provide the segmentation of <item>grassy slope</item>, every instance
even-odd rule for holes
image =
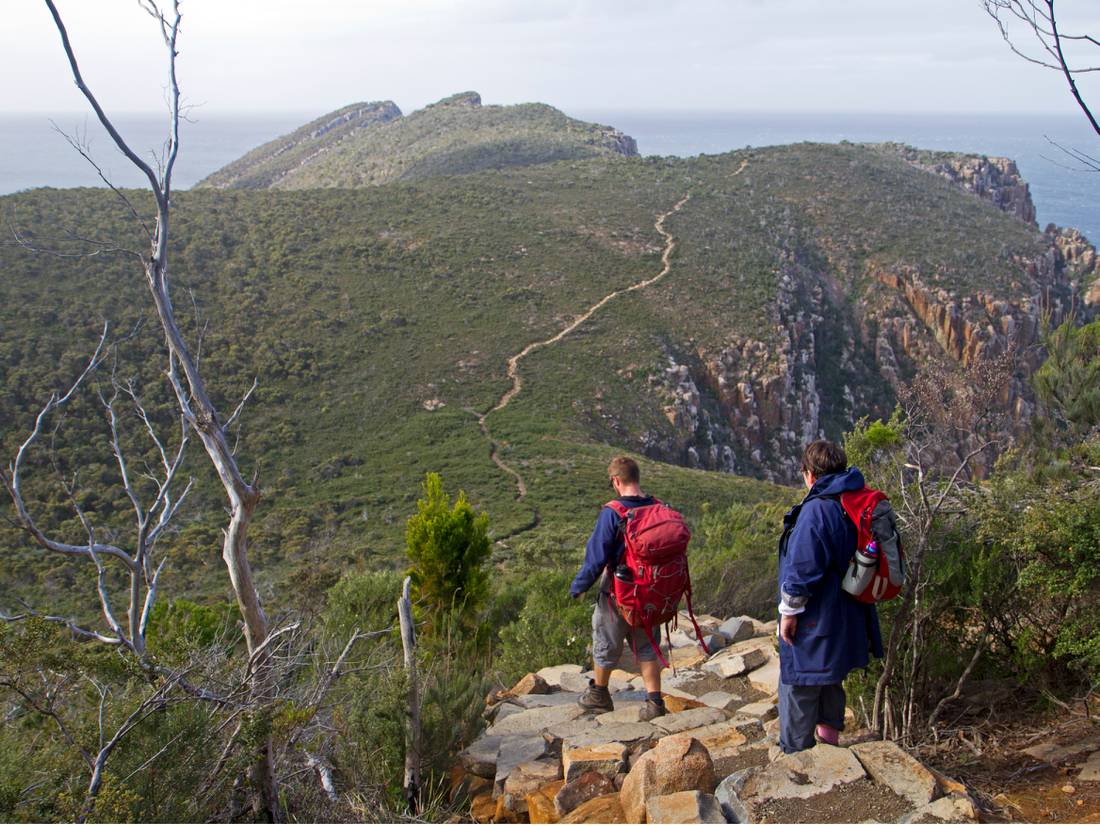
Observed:
[[[262,386],[245,417],[241,451],[247,468],[257,465],[268,498],[255,529],[254,551],[263,586],[271,591],[293,587],[305,598],[316,568],[400,564],[402,530],[425,471],[441,471],[449,489],[464,488],[501,535],[523,525],[537,505],[543,525],[497,549],[501,558],[542,543],[563,559],[575,556],[606,489],[602,467],[618,446],[670,427],[646,381],[665,364],[666,352],[717,346],[738,333],[770,341],[777,267],[789,250],[820,260],[857,298],[872,286],[863,275],[868,263],[915,265],[945,282],[1010,294],[1012,273],[999,267],[1007,252],[1037,250],[1036,234],[993,208],[891,158],[859,147],[804,145],[690,160],[595,159],[356,190],[179,193],[176,200],[174,284],[177,308],[192,338],[205,326],[203,365],[225,410],[257,374]],[[90,352],[101,317],[123,329],[145,315],[146,297],[135,264],[113,255],[62,261],[0,246],[0,432],[7,455],[30,413]],[[693,199],[665,225],[678,241],[671,274],[657,286],[617,299],[566,340],[523,361],[524,391],[489,421],[507,459],[527,476],[529,500],[516,502],[514,483],[492,465],[473,412],[488,409],[508,386],[506,359],[529,342],[550,336],[606,293],[659,272],[661,242],[653,220],[687,193]],[[0,208],[46,242],[71,228],[101,237],[133,237],[117,204],[102,191],[37,191],[0,199]],[[203,483],[179,535],[164,587],[197,595],[220,588],[217,500],[199,451],[190,464]],[[759,482],[646,462],[646,485],[695,516],[703,504],[786,498],[787,491]],[[98,417],[82,417],[75,407],[58,439],[64,469],[80,467],[98,519],[123,526],[121,497],[92,493],[114,477]],[[66,564],[39,557],[9,531],[0,538],[14,553],[5,579],[20,578],[19,593],[66,586],[74,579]],[[171,408],[156,379],[163,362],[152,323],[123,347],[123,371],[138,373],[164,413]],[[79,539],[60,492],[41,483],[44,471],[30,485],[43,515]],[[186,289],[195,287],[197,322]]]

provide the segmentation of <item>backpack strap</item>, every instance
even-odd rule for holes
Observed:
[[[628,513],[631,508],[626,507],[622,502],[616,499],[613,499],[605,504],[604,507],[608,508],[615,512],[620,518],[625,519]]]

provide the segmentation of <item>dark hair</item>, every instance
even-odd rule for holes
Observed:
[[[816,478],[843,471],[847,468],[847,456],[842,447],[832,442],[825,440],[817,440],[808,445],[805,449],[801,460],[801,470],[808,471]]]
[[[608,466],[608,475],[613,478],[617,478],[624,483],[638,483],[640,479],[640,471],[637,463],[631,458],[624,456],[620,456],[613,459]]]

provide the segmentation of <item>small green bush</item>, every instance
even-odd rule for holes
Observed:
[[[499,654],[494,665],[503,683],[509,684],[526,673],[545,666],[569,663],[585,665],[587,660],[586,650],[590,642],[592,606],[591,598],[571,599],[568,591],[572,578],[568,572],[550,572],[532,573],[525,583],[527,593],[523,607],[515,621],[501,629]]]

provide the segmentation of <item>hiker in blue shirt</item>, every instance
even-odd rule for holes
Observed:
[[[598,593],[592,621],[593,638],[592,647],[594,677],[577,702],[585,710],[607,712],[615,708],[608,688],[611,671],[617,666],[624,649],[624,643],[629,639],[647,690],[647,699],[640,714],[642,721],[648,721],[666,713],[661,690],[661,666],[655,649],[643,630],[629,625],[613,603],[611,579],[624,551],[624,545],[619,516],[609,506],[600,510],[593,532],[587,543],[584,562],[570,588],[571,598],[578,598],[598,581]],[[657,500],[644,494],[640,486],[640,471],[636,462],[627,456],[614,458],[608,468],[609,480],[619,502],[627,508],[654,505]]]
[[[805,447],[801,467],[808,495],[785,516],[779,558],[780,668],[779,700],[780,746],[786,754],[814,747],[816,739],[835,746],[844,727],[845,695],[842,683],[851,670],[868,666],[870,653],[880,658],[883,654],[876,607],[860,603],[841,590],[841,581],[856,547],[856,529],[839,502],[840,493],[865,487],[863,476],[857,468],[848,468],[844,449],[823,439]]]

